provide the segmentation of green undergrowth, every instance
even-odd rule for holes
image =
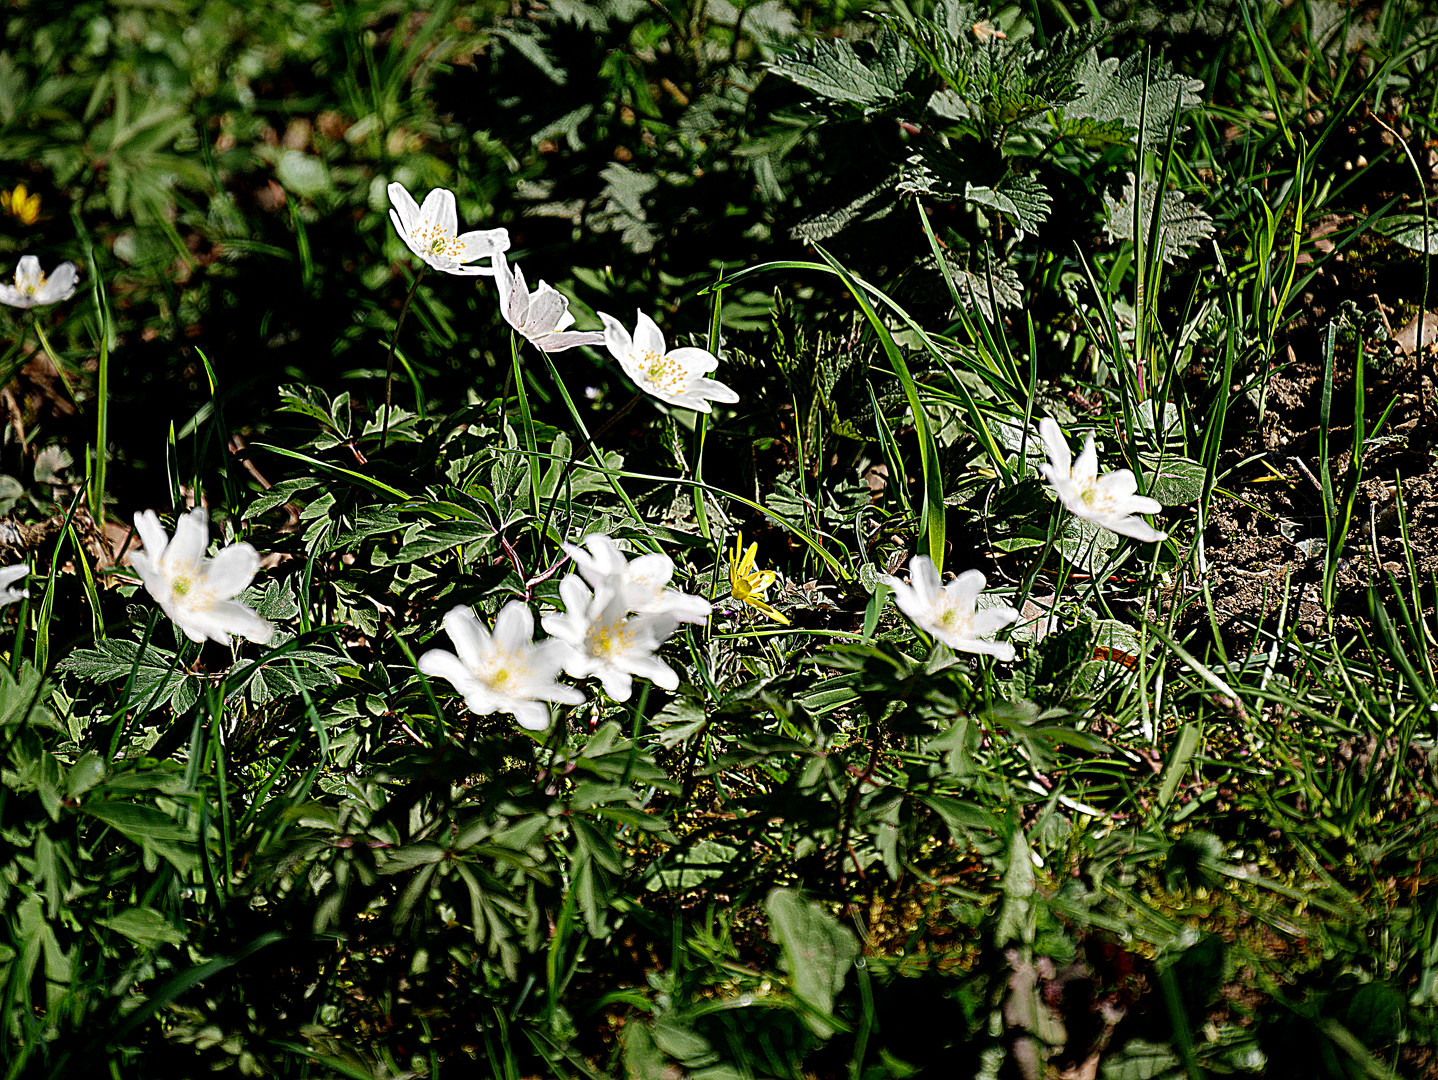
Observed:
[[[14,4],[0,22],[0,274],[26,254],[80,266],[80,290],[56,306],[1,310],[3,561],[30,564],[29,597],[6,608],[0,715],[0,1069],[6,1077],[99,1076],[884,1078],[1438,1077],[1438,582],[1423,561],[1429,507],[1405,494],[1427,474],[1432,417],[1405,413],[1404,360],[1378,322],[1427,305],[1435,21],[1420,5],[1057,6],[644,3],[341,3]],[[507,602],[555,612],[571,545],[594,533],[674,560],[676,586],[714,605],[662,646],[679,683],[557,708],[543,731],[480,714],[417,664],[457,605],[489,624]],[[491,278],[422,273],[387,217],[387,183],[456,191],[462,228],[508,228],[514,260],[564,292],[581,329],[652,313],[670,345],[709,349],[740,400],[706,415],[638,396],[603,346],[545,354],[503,324]],[[174,519],[203,504],[216,542],[248,541],[264,560],[243,601],[278,628],[268,644],[196,645],[156,607],[129,561],[137,511]],[[889,580],[923,555],[947,572],[981,569],[994,602],[1013,606],[1012,661],[949,649],[900,615]],[[1244,511],[1276,532],[1299,511],[1253,501],[1262,468],[1292,479],[1298,455],[1312,482],[1302,558],[1276,571],[1261,619],[1225,608],[1224,534]],[[1041,474],[1045,416],[1163,505],[1161,542],[1138,542],[1069,513]],[[1380,511],[1405,550],[1396,563],[1379,554]],[[1400,476],[1373,477],[1364,462],[1401,449]],[[15,184],[40,197],[38,213],[16,211]],[[1364,492],[1392,483],[1391,512]]]

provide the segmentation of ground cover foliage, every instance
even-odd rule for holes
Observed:
[[[75,295],[44,307],[0,307],[0,547],[30,567],[29,597],[6,607],[0,710],[0,1064],[6,1076],[125,1076],[914,1077],[1438,1076],[1438,615],[1438,477],[1430,289],[1438,21],[1420,4],[1017,5],[679,2],[50,4],[31,0],[0,12],[0,275],[27,255],[80,268]],[[619,702],[592,680],[539,731],[475,712],[418,658],[449,643],[444,614],[468,606],[486,626],[511,601],[554,616],[575,545],[594,533],[674,560],[676,586],[713,602],[708,621],[678,626],[660,650],[674,688],[641,681]],[[455,191],[462,228],[509,230],[511,258],[564,293],[582,331],[652,314],[670,346],[708,349],[740,399],[705,415],[639,394],[603,345],[544,353],[505,323],[493,279],[425,271],[388,218],[390,184]],[[195,644],[155,605],[135,570],[134,515],[156,509],[168,529],[203,505],[217,546],[248,541],[264,559],[243,600],[277,629],[267,643]],[[1140,543],[1071,513],[1044,478],[1043,417],[1096,438],[1102,470],[1131,468],[1168,538]],[[1016,609],[993,657],[951,650],[898,612],[893,594],[923,556],[948,572],[982,570],[995,603]]]

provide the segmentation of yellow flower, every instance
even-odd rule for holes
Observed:
[[[775,621],[788,626],[791,622],[785,615],[766,602],[764,594],[777,579],[777,573],[772,570],[754,570],[758,543],[751,544],[747,550],[743,550],[741,533],[737,536],[735,547],[730,557],[729,575],[733,597],[745,604],[756,609]]]
[[[40,206],[40,198],[38,194],[29,194],[24,184],[19,184],[11,191],[0,191],[0,208],[10,213],[25,225],[33,225],[38,218]]]

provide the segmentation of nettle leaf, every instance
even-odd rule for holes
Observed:
[[[842,39],[821,41],[783,57],[768,66],[770,70],[832,101],[868,106],[888,105],[905,97],[905,85],[917,66],[919,57],[910,45],[892,30],[886,29],[872,42],[862,41],[855,43]]]
[[[1035,232],[1048,217],[1053,200],[1042,184],[1030,175],[1010,173],[993,188],[965,184],[964,196],[967,201],[994,209],[1010,217],[1022,232]]]
[[[782,948],[781,966],[789,973],[795,994],[823,1015],[805,1014],[804,1020],[815,1034],[826,1039],[834,1029],[822,1018],[832,1014],[836,996],[842,988],[849,968],[860,951],[855,935],[823,907],[793,889],[775,888],[765,899],[765,909],[770,921],[772,937]]]
[[[658,178],[618,164],[610,164],[599,173],[606,183],[601,195],[602,205],[590,218],[590,224],[597,231],[616,231],[621,233],[624,243],[635,253],[642,254],[653,249],[660,237],[659,230],[648,223],[643,200],[659,183]]]
[[[888,176],[844,204],[832,207],[811,215],[791,228],[790,235],[794,239],[812,243],[821,242],[837,234],[852,224],[876,221],[890,214],[896,207],[896,189],[894,177]]]
[[[945,249],[944,256],[949,275],[967,311],[980,313],[987,321],[995,318],[995,304],[999,308],[1010,308],[1020,306],[1023,299],[1023,287],[1015,271],[1007,265],[986,265],[965,259],[964,254]]]
[[[1184,257],[1215,232],[1214,221],[1205,211],[1189,203],[1177,192],[1165,191],[1159,208],[1158,187],[1155,182],[1143,181],[1137,217],[1145,243],[1152,232],[1152,224],[1156,208],[1160,216],[1157,238],[1163,261],[1171,264]],[[1105,193],[1104,200],[1108,215],[1105,228],[1111,241],[1133,241],[1135,220],[1135,186],[1133,174],[1128,174],[1121,198],[1117,201]]]
[[[1175,111],[1199,105],[1203,82],[1175,73],[1166,63],[1151,63],[1142,55],[1101,60],[1092,48],[1080,58],[1073,73],[1079,87],[1078,95],[1062,108],[1058,126],[1061,133],[1100,142],[1128,142],[1138,135],[1142,119],[1144,141],[1155,145],[1167,139]]]

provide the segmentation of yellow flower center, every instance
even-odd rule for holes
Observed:
[[[530,675],[527,666],[514,655],[501,654],[490,657],[477,673],[481,681],[487,684],[492,690],[502,693],[510,691]]]
[[[431,255],[457,260],[461,258],[464,246],[455,234],[449,232],[437,223],[430,223],[426,221],[419,224],[411,233],[411,237],[416,247],[428,251]]]
[[[616,653],[626,650],[632,641],[632,634],[625,626],[623,620],[604,623],[596,623],[590,627],[585,640],[587,651],[596,658],[607,660]]]
[[[645,381],[661,392],[676,395],[683,392],[687,380],[683,366],[668,354],[661,355],[651,350],[645,350],[639,357],[638,366]]]
[[[172,590],[176,596],[183,596],[187,595],[191,587],[191,582],[185,577],[175,578],[172,584]]]

